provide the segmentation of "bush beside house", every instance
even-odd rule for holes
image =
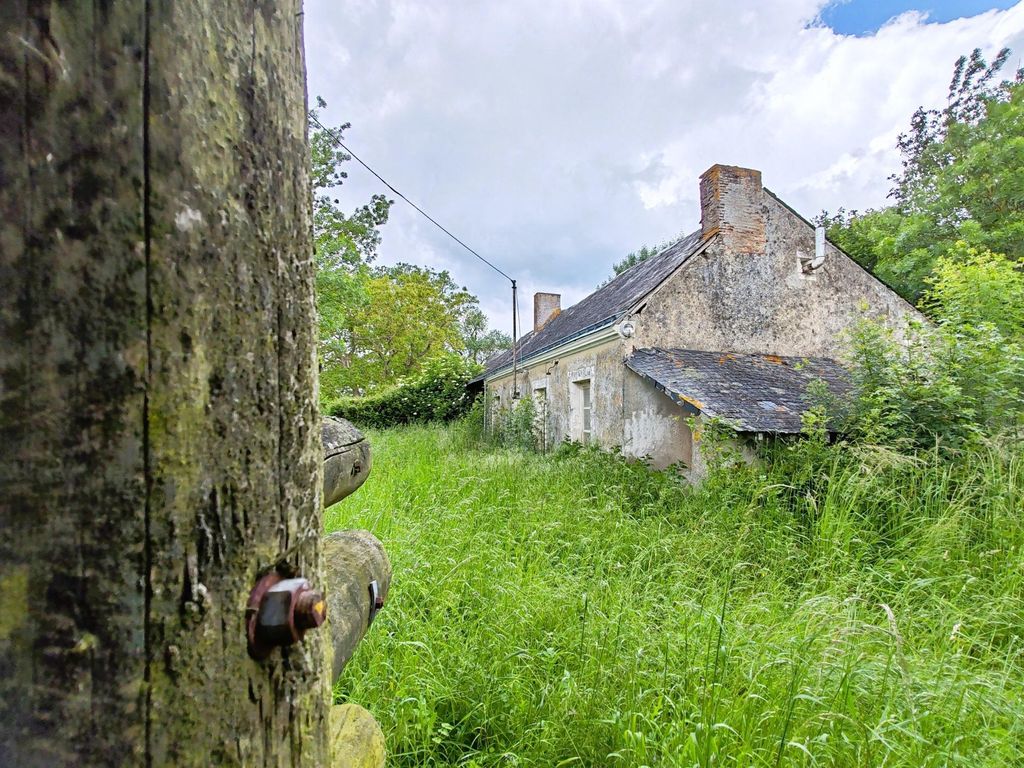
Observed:
[[[480,366],[457,356],[452,355],[436,358],[428,362],[419,374],[399,381],[392,386],[366,397],[341,397],[329,402],[324,410],[330,415],[347,419],[361,428],[382,428],[418,422],[447,422],[465,415],[473,403],[467,388],[470,379],[478,373]]]

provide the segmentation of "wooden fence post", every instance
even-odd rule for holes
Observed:
[[[244,613],[250,589],[262,572],[272,567],[316,581],[320,574],[320,456],[301,5],[299,0],[66,2],[26,0],[4,10],[0,27],[0,765],[326,766],[329,670],[322,631],[257,663],[247,653]]]

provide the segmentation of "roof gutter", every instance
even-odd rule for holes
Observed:
[[[517,369],[524,370],[530,366],[543,363],[569,354],[573,354],[605,343],[619,337],[615,325],[616,316],[609,319],[607,324],[584,335],[569,340],[562,344],[551,347],[525,360],[518,361]],[[483,380],[487,382],[510,375],[513,369],[511,363],[485,375]]]

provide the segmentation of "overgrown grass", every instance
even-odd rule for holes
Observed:
[[[1024,762],[1024,587],[1024,460],[994,445],[971,451],[954,462],[932,455],[908,457],[878,449],[799,448],[764,466],[723,471],[696,491],[612,456],[576,451],[544,456],[473,448],[455,425],[371,433],[375,467],[365,487],[327,513],[328,528],[365,527],[380,536],[396,572],[389,602],[344,675],[336,695],[371,708],[387,734],[390,765],[543,766],[1009,766]]]

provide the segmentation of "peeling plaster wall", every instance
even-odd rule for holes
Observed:
[[[653,466],[660,469],[680,462],[690,465],[692,440],[687,420],[687,413],[653,385],[626,368],[623,361],[630,348],[622,339],[612,339],[592,348],[526,366],[518,373],[519,391],[524,397],[546,387],[547,414],[544,426],[546,448],[551,449],[567,439],[578,439],[581,418],[579,398],[573,394],[578,381],[590,380],[592,404],[592,442],[603,447],[621,446],[624,455],[635,458],[649,458]],[[486,392],[491,409],[491,424],[496,413],[512,406],[512,376],[507,375],[488,382]]]
[[[519,392],[524,396],[531,394],[539,387],[547,387],[547,448],[553,448],[566,439],[578,439],[578,430],[574,433],[573,425],[578,423],[581,418],[578,404],[573,396],[573,388],[577,382],[589,379],[591,383],[592,423],[592,442],[605,447],[622,445],[622,409],[624,376],[628,373],[623,363],[624,352],[621,340],[613,339],[591,348],[524,367],[518,372]],[[511,408],[512,402],[512,376],[507,375],[488,382],[486,390],[493,413],[498,410]]]
[[[690,414],[651,383],[627,369],[624,381],[623,435],[622,448],[625,455],[636,457],[648,457],[654,468],[661,469],[680,462],[690,467],[693,459],[692,451],[693,441],[688,421]]]
[[[893,327],[903,327],[909,318],[918,316],[916,310],[831,244],[827,244],[825,265],[810,275],[802,273],[799,255],[814,255],[814,228],[769,193],[761,191],[761,209],[766,218],[767,253],[738,252],[721,236],[652,294],[645,307],[636,316],[636,348],[656,346],[732,352],[841,357],[847,346],[847,332],[860,318],[871,317]]]

